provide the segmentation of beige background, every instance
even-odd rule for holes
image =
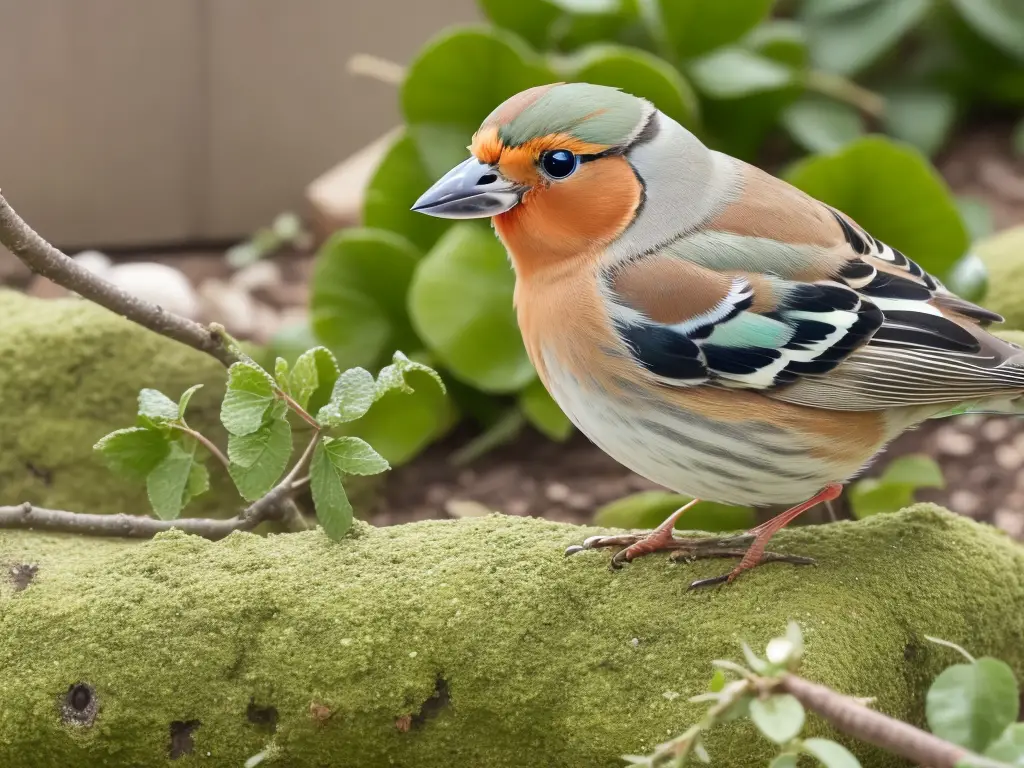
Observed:
[[[346,63],[354,53],[371,53],[407,64],[419,46],[447,24],[477,20],[475,0],[0,0],[0,187],[10,202],[49,239],[66,246],[143,244],[241,236],[266,223],[283,210],[302,210],[302,192],[309,181],[398,123],[397,89],[347,72]]]

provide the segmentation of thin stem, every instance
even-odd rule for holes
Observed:
[[[278,393],[293,411],[297,414],[308,424],[319,432],[320,426],[316,419],[311,415],[289,395],[279,388]]]
[[[975,659],[972,655],[959,645],[942,639],[925,635],[924,638],[930,642],[955,650],[964,656],[969,663],[974,663]]]
[[[884,97],[859,85],[843,76],[818,70],[810,70],[806,76],[805,85],[807,89],[851,105],[870,116],[879,119],[884,116],[886,105]]]
[[[199,432],[191,428],[186,425],[172,422],[170,426],[175,429],[189,435],[195,439],[207,449],[226,469],[230,469],[230,463],[228,459],[215,444]]]
[[[303,472],[305,472],[310,462],[315,449],[320,440],[320,432],[318,428],[313,435],[309,443],[298,461],[293,467],[286,477],[281,481],[280,485],[287,485],[290,493],[300,487],[298,479]],[[304,480],[308,482],[308,476]]]
[[[349,60],[347,67],[350,73],[369,77],[391,85],[400,85],[405,78],[406,68],[395,62],[374,55],[361,53],[353,55]]]
[[[228,367],[237,359],[219,334],[189,319],[173,314],[150,302],[134,297],[89,271],[46,241],[23,220],[0,193],[0,242],[35,273],[148,329],[210,355]]]

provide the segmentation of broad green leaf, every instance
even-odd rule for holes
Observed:
[[[426,364],[411,360],[401,351],[397,351],[393,354],[392,363],[381,369],[377,376],[374,399],[379,399],[389,392],[396,390],[405,394],[411,394],[415,391],[406,380],[406,374],[413,372],[417,372],[425,374],[431,378],[443,394],[446,392],[446,386],[440,375]]]
[[[336,438],[329,438],[323,441],[323,449],[336,470],[342,474],[359,475],[363,476],[379,474],[390,469],[388,462],[367,443],[359,438],[351,436],[345,436]]]
[[[638,529],[654,528],[662,522],[673,512],[693,499],[688,496],[661,491],[643,491],[611,502],[598,509],[594,516],[594,524],[608,527]],[[731,506],[714,502],[701,502],[683,514],[676,523],[676,530],[686,530],[718,532],[744,530],[754,526],[755,514],[751,508]]]
[[[169,440],[158,430],[141,427],[134,427],[115,431],[103,437],[95,444],[94,449],[100,452],[106,462],[113,470],[137,479],[143,479],[165,458],[169,450]]]
[[[509,393],[518,391],[534,378],[535,372],[527,356],[512,305],[514,278],[503,247],[490,229],[473,223],[461,223],[450,229],[417,267],[409,294],[409,310],[415,328],[432,353],[460,380],[490,393]]]
[[[781,19],[773,19],[754,29],[742,42],[742,47],[777,62],[799,70],[806,68],[809,56],[807,46],[806,31],[803,25],[791,20]]]
[[[791,68],[753,52],[739,47],[720,49],[690,64],[689,73],[697,88],[709,97],[715,99],[733,99],[764,92],[782,89],[794,82],[794,72]]]
[[[552,36],[551,27],[563,14],[563,10],[556,3],[545,0],[517,0],[513,2],[506,0],[479,0],[479,5],[490,21],[498,27],[508,30],[516,34],[537,50],[549,49]]]
[[[332,353],[324,347],[316,347],[305,352],[297,359],[293,368],[287,376],[288,386],[288,392],[301,407],[307,408],[313,395],[326,385],[332,389],[338,378],[338,366]]]
[[[967,664],[956,664],[945,669],[933,682],[926,696],[926,715],[929,728],[936,736],[975,752],[984,752],[1017,717],[1020,703],[1017,683],[1012,669],[1004,662],[993,658],[986,657]]]
[[[802,731],[805,719],[804,708],[796,698],[788,694],[774,694],[765,699],[755,698],[750,702],[750,716],[755,725],[765,737],[778,744],[785,744],[798,735]]]
[[[533,426],[549,438],[560,442],[567,440],[574,430],[571,422],[538,379],[527,386],[518,396],[519,405],[526,417]]]
[[[411,369],[407,374],[408,383],[416,391],[410,395],[394,388],[382,395],[362,418],[343,426],[340,431],[363,438],[370,444],[393,466],[406,463],[431,443],[445,434],[456,423],[457,414],[451,399],[438,387],[430,374]]]
[[[140,391],[138,398],[139,415],[146,417],[156,423],[175,421],[179,418],[179,409],[176,403],[158,390],[146,388]]]
[[[864,122],[859,112],[849,105],[819,97],[807,97],[788,107],[781,116],[782,124],[793,139],[809,152],[833,152],[864,134]]]
[[[254,501],[267,493],[283,475],[293,451],[291,425],[285,417],[271,420],[254,433],[242,436],[230,435],[228,443],[229,472],[240,494],[249,501]]]
[[[1018,60],[1024,61],[1024,7],[1019,0],[952,0],[953,4],[967,23],[973,27],[975,31],[991,43]]]
[[[448,30],[423,47],[409,68],[401,93],[401,104],[406,123],[410,125],[422,158],[432,176],[440,176],[449,165],[455,140],[465,148],[482,121],[504,100],[530,87],[556,82],[558,78],[520,39],[501,30],[476,27]],[[427,126],[434,128],[432,132],[424,133],[421,129]],[[442,163],[433,159],[440,152]],[[447,135],[450,139],[438,140]]]
[[[268,374],[251,363],[240,362],[232,365],[229,370],[229,384],[221,407],[221,420],[228,433],[240,436],[253,433],[261,427],[266,412],[275,399],[274,387]]]
[[[554,47],[566,50],[597,40],[608,39],[631,20],[635,11],[633,3],[620,0],[514,0],[480,0],[481,7],[495,25],[514,32],[540,51]]]
[[[408,131],[403,131],[393,141],[366,187],[363,200],[363,225],[368,228],[386,230],[401,235],[421,251],[427,251],[450,225],[449,221],[415,212],[410,208],[441,174],[430,174],[421,159],[416,141]],[[466,155],[465,142],[460,141],[457,148],[459,155],[453,158],[457,161]]]
[[[177,519],[190,496],[189,488],[193,469],[193,451],[185,449],[180,442],[175,441],[168,444],[168,453],[147,476],[147,492],[152,507],[158,518],[165,520]]]
[[[595,45],[580,52],[572,61],[573,73],[571,80],[619,88],[626,92],[651,101],[658,109],[688,128],[695,129],[698,123],[699,103],[693,90],[677,69],[658,57],[643,50],[614,45]]]
[[[677,55],[682,58],[691,58],[711,51],[738,40],[767,17],[775,0],[657,0],[657,5],[666,37]]]
[[[987,747],[984,753],[985,757],[1000,761],[1014,768],[1024,768],[1024,723],[1013,723],[1007,727],[999,737]]]
[[[191,467],[186,490],[188,495],[189,499],[199,496],[208,491],[210,487],[209,473],[205,465],[194,461]]]
[[[351,526],[353,518],[353,510],[342,483],[342,474],[333,464],[325,448],[325,443],[330,438],[324,438],[315,448],[310,467],[310,488],[318,520],[326,533],[332,540],[338,541],[347,533]]]
[[[929,0],[873,0],[869,2],[849,3],[848,10],[827,14],[812,14],[807,19],[812,60],[818,68],[846,75],[854,74],[864,69],[892,48],[911,29],[920,22],[929,9]]]
[[[810,738],[803,741],[801,745],[801,750],[815,758],[826,768],[862,768],[856,757],[843,746],[831,740],[819,738]]]
[[[310,302],[312,327],[319,341],[333,352],[342,368],[357,366],[374,368],[390,350],[415,343],[415,336],[409,324],[406,309],[406,295],[420,252],[400,235],[382,230],[350,229],[334,235],[320,248],[315,261]]]
[[[941,177],[922,155],[912,147],[878,136],[870,136],[855,141],[836,153],[812,157],[797,163],[786,174],[787,180],[811,195],[843,211],[874,236],[905,253],[928,271],[941,277],[964,255],[968,246],[968,236],[952,196]],[[892,216],[893,210],[900,210],[900,216]]]
[[[187,408],[194,394],[204,386],[202,384],[198,384],[191,387],[184,392],[179,399],[177,407],[177,417],[179,421],[184,421]]]
[[[941,468],[936,461],[926,454],[912,454],[899,457],[889,463],[881,477],[883,482],[894,484],[905,484],[917,488],[945,488],[945,481]]]
[[[333,389],[330,401],[317,413],[317,420],[323,427],[334,427],[358,419],[365,415],[376,398],[376,387],[372,374],[361,368],[351,368],[340,375]]]
[[[931,157],[943,147],[951,132],[956,115],[956,103],[952,93],[934,88],[908,88],[892,89],[882,92],[886,100],[886,106],[883,123],[887,133],[918,148],[923,153]]]

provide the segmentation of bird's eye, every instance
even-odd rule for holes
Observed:
[[[562,179],[567,177],[575,171],[578,163],[577,157],[571,152],[567,150],[553,150],[544,152],[541,157],[541,165],[545,173],[550,177],[554,179]]]

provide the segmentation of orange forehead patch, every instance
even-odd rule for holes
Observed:
[[[497,165],[504,176],[512,181],[531,186],[541,180],[535,165],[544,151],[563,149],[568,150],[578,155],[599,154],[609,149],[608,145],[586,142],[564,133],[552,134],[534,139],[515,147],[504,146],[495,127],[482,128],[475,136],[469,150],[483,163]]]

